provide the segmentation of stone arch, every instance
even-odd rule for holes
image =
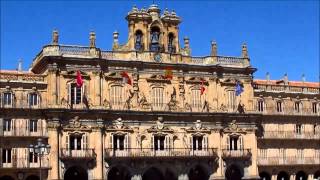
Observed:
[[[289,176],[288,173],[284,172],[286,171],[282,171],[280,172],[279,172],[277,176],[277,180],[289,180]]]
[[[231,164],[233,165],[228,166],[225,172],[225,176],[226,180],[241,180],[241,179],[243,176],[243,171],[239,168],[240,167],[234,164]]]
[[[39,180],[40,178],[38,176],[34,175],[30,175],[25,179],[28,180]]]
[[[201,165],[197,164],[198,165],[195,165],[191,168],[190,169],[188,173],[189,180],[207,180],[209,177],[209,173],[207,169]]]
[[[13,180],[15,179],[10,176],[6,175],[1,177],[0,176],[0,180]]]
[[[164,173],[164,179],[167,180],[177,180],[177,177],[174,171],[173,171],[168,168],[167,168]]]
[[[319,180],[320,180],[320,171],[316,171],[314,174],[314,179]]]
[[[151,167],[148,169],[143,173],[142,180],[165,180],[164,176],[160,169],[159,169],[155,167]]]
[[[271,180],[271,177],[269,173],[265,172],[261,172],[260,174],[259,172],[260,180]]]
[[[118,165],[111,167],[108,173],[107,177],[109,177],[106,179],[117,180],[129,180],[131,179],[130,172],[128,168],[124,166],[123,166]]]
[[[88,180],[88,175],[87,171],[83,168],[79,166],[73,166],[69,168],[65,171],[64,176],[64,180],[75,180],[73,179],[82,180]]]
[[[296,173],[296,175],[295,179],[298,180],[307,180],[308,178],[307,174],[303,171],[300,171]]]

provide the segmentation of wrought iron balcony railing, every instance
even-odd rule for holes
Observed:
[[[294,108],[293,107],[289,107],[283,108],[280,110],[276,110],[278,109],[274,106],[271,106],[269,107],[259,111],[259,109],[260,108],[256,107],[254,109],[256,112],[268,115],[293,115],[310,116],[320,116],[320,111],[319,111],[313,112],[315,111],[311,108],[302,108],[298,110],[294,110]]]
[[[5,161],[7,162],[1,162],[0,164],[0,168],[14,168],[25,169],[36,168],[40,168],[40,165],[39,158],[37,162],[29,162],[29,158],[16,158],[14,157],[10,160]],[[46,155],[45,157],[42,157],[41,162],[41,168],[43,169],[50,168],[49,159]]]
[[[311,132],[304,132],[298,133],[294,131],[265,131],[263,134],[262,139],[288,139],[295,140],[300,139],[304,140],[311,139],[319,140],[320,138],[320,133],[309,131]]]
[[[200,157],[207,158],[213,158],[217,157],[217,149],[215,148],[211,148],[200,150],[195,150],[188,148],[178,148],[170,149],[156,150],[149,148],[130,148],[122,150],[115,150],[111,148],[106,148],[108,149],[105,149],[106,158],[151,158],[155,157],[168,158],[202,158]]]
[[[222,158],[225,159],[250,159],[252,155],[251,153],[251,149],[244,149],[234,150],[226,149],[222,149]]]
[[[258,157],[258,165],[263,166],[269,166],[280,165],[284,166],[301,165],[320,165],[320,157],[303,157],[289,156],[287,157]]]
[[[59,158],[64,159],[94,159],[96,157],[96,153],[95,153],[93,148],[82,149],[78,150],[67,149],[63,148],[65,149],[61,149],[61,157]]]

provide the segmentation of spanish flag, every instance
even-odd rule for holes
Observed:
[[[203,95],[206,89],[204,86],[204,79],[201,79],[201,85],[200,90],[200,94]]]
[[[173,76],[172,68],[171,67],[167,67],[165,70],[164,78],[167,79],[172,80]]]
[[[82,87],[83,83],[83,79],[80,71],[78,69],[76,77],[76,83],[77,87]]]
[[[123,73],[122,71],[120,75],[122,76],[123,82],[125,84],[127,84],[132,85],[132,81],[127,72],[125,71],[123,71]]]

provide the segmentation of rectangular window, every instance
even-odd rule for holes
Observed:
[[[283,108],[282,110],[283,106],[282,108],[282,102],[281,101],[277,101],[276,104],[276,108],[277,112],[283,112]]]
[[[258,103],[258,110],[259,112],[263,112],[264,110],[264,101],[263,100],[259,100]]]
[[[70,136],[70,149],[73,150],[81,150],[82,136]]]
[[[74,104],[79,104],[81,103],[82,95],[82,91],[81,87],[76,87],[78,86],[74,83],[72,84],[71,85],[70,94],[71,102],[72,106]]]
[[[304,154],[303,149],[297,149],[297,155],[298,159],[303,159],[304,158]]]
[[[30,132],[37,132],[37,124],[38,120],[30,120],[29,122],[29,126]]]
[[[31,152],[29,152],[29,162],[32,163],[37,163],[38,161],[38,157],[36,156],[37,155]]]
[[[301,124],[297,124],[295,130],[296,134],[301,135],[302,133],[302,125]]]
[[[235,92],[233,91],[228,91],[228,105],[229,109],[233,109],[231,110],[235,109]]]
[[[113,149],[116,150],[124,150],[125,138],[125,136],[123,135],[113,135]]]
[[[312,112],[314,113],[318,113],[318,107],[317,103],[312,103]]]
[[[165,148],[165,136],[154,136],[154,149],[157,150],[164,150]]]
[[[230,150],[238,150],[239,149],[238,146],[238,139],[240,138],[236,137],[230,137],[229,141],[230,140],[229,144],[230,142]]]
[[[9,149],[2,149],[2,163],[11,163],[11,157],[12,159],[11,155],[11,151],[13,150]]]
[[[295,102],[294,107],[295,112],[300,112],[300,102]]]
[[[32,93],[30,94],[29,95],[29,106],[37,106],[38,104],[38,95],[36,93]]]
[[[8,93],[3,93],[3,105],[7,106],[11,106],[12,104],[12,93],[6,92]]]
[[[110,102],[112,106],[112,108],[118,109],[123,108],[124,104],[124,99],[123,101],[124,96],[123,87],[121,86],[112,86],[110,90]]]
[[[3,131],[7,131],[7,132],[11,131],[12,120],[10,119],[4,119],[3,122]]]
[[[203,136],[193,136],[193,150],[202,150],[203,148],[203,143],[202,145],[203,140]]]
[[[158,110],[162,110],[162,108],[164,105],[164,92],[163,88],[153,88],[152,91],[152,105],[153,109]]]
[[[260,157],[265,158],[266,158],[269,156],[267,155],[268,149],[260,149]]]
[[[200,90],[196,89],[195,89],[190,92],[192,92],[191,99],[191,103],[192,109],[197,110],[201,110],[202,106],[201,108],[201,94]]]

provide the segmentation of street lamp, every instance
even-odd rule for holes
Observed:
[[[48,155],[50,152],[51,146],[48,144],[46,144],[42,143],[42,139],[41,138],[37,139],[37,141],[38,143],[36,145],[30,144],[29,147],[29,152],[34,154],[37,157],[39,157],[39,162],[40,166],[39,170],[40,180],[42,180],[41,163],[41,157],[45,156],[43,155]]]

